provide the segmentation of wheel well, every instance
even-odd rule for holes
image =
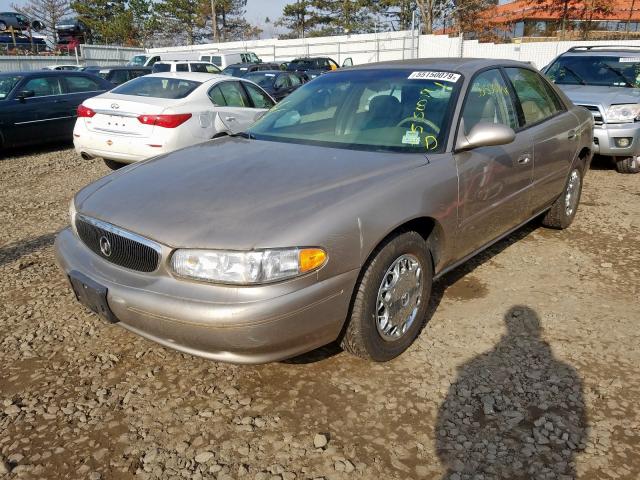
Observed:
[[[581,151],[579,153],[577,158],[581,160],[585,169],[587,168],[587,161],[591,152],[590,148],[586,147],[583,147]]]
[[[396,227],[383,238],[374,248],[371,252],[375,252],[381,244],[383,244],[401,232],[414,231],[421,235],[428,244],[432,258],[434,270],[440,261],[443,252],[444,240],[444,232],[439,222],[431,217],[417,217],[406,222]]]

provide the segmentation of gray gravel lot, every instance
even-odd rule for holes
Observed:
[[[589,172],[575,225],[563,232],[546,230],[532,223],[435,284],[430,320],[413,348],[389,364],[369,364],[329,347],[291,361],[252,367],[221,364],[173,352],[103,322],[77,304],[54,262],[52,244],[56,233],[67,224],[67,202],[81,186],[109,172],[99,160],[83,161],[68,147],[51,147],[14,153],[0,161],[0,447],[0,478],[127,479],[131,478],[302,479],[497,479],[640,479],[640,352],[638,328],[640,321],[640,175],[619,175],[602,162]]]

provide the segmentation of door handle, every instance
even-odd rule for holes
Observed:
[[[236,121],[236,118],[234,117],[225,117],[225,120],[230,121]]]
[[[68,103],[68,100],[55,100],[54,103]]]
[[[517,161],[518,165],[526,165],[530,163],[531,162],[531,158],[529,154],[525,154],[525,155],[520,156]]]
[[[572,130],[568,132],[568,137],[566,137],[570,140],[572,140],[576,138],[576,131],[574,130]]]

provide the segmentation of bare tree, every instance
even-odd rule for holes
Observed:
[[[23,5],[19,5],[13,4],[12,7],[17,11],[29,17],[31,21],[38,21],[43,24],[45,30],[52,40],[55,46],[58,39],[57,37],[56,26],[62,18],[66,17],[72,13],[69,0],[29,0]]]

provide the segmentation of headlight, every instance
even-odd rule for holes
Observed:
[[[632,122],[636,120],[640,119],[640,104],[619,104],[619,105],[611,105],[607,111],[607,122],[612,123],[621,122]]]
[[[171,266],[176,275],[197,280],[219,283],[247,285],[272,282],[290,278],[310,272],[319,268],[326,262],[327,255],[324,250],[317,248],[287,248],[250,251],[229,251],[182,249],[176,250],[172,257]]]

